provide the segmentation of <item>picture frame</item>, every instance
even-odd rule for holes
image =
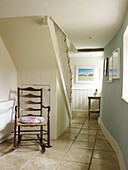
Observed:
[[[113,82],[113,57],[111,56],[109,57],[108,58],[108,82]]]
[[[112,55],[113,59],[113,79],[119,79],[120,77],[120,48],[117,48],[117,49],[113,51]]]
[[[81,83],[79,84],[84,83],[94,83],[95,79],[95,67],[93,66],[76,66],[76,76],[75,83]]]
[[[107,76],[108,68],[108,58],[107,58],[105,59],[104,60],[103,73],[104,76]]]

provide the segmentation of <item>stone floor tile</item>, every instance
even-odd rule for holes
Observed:
[[[86,118],[82,117],[78,117],[80,116],[76,117],[70,122],[75,123],[79,123],[83,124],[85,122]]]
[[[108,151],[94,150],[93,157],[93,158],[102,159],[109,160],[113,160],[117,161],[117,158],[115,152]]]
[[[92,164],[91,162],[90,170],[119,170],[120,169],[118,164],[117,161],[108,160],[96,159],[92,159]]]
[[[91,158],[92,152],[91,148],[89,151],[89,149],[77,148],[73,148],[73,147],[70,149],[69,150],[66,154],[62,160],[69,161],[73,161],[81,163],[89,163]]]
[[[31,170],[29,169],[34,170],[54,170],[57,166],[59,162],[59,160],[58,159],[54,159],[42,157],[35,156],[37,157],[35,157],[21,169],[24,170]]]
[[[33,156],[37,154],[37,152],[35,153],[31,152],[33,153],[28,152],[30,153],[26,152],[17,152],[15,151],[6,155],[0,159],[0,170],[18,170],[27,163],[27,161],[31,159]]]
[[[81,129],[79,128],[72,128],[70,127],[66,129],[64,133],[68,133],[72,134],[73,133],[77,133],[78,134],[79,133]]]
[[[76,137],[76,141],[90,142],[94,142],[96,138],[96,135],[92,135],[84,134],[79,134],[77,138]]]
[[[103,135],[103,131],[100,129],[99,131],[98,129],[98,134],[101,135]]]
[[[97,137],[98,140],[107,140],[105,136],[102,134],[98,134]]]
[[[98,140],[97,138],[96,142],[94,150],[95,149],[108,151],[113,151],[113,149],[107,140]]]
[[[79,141],[75,141],[72,146],[72,147],[79,148],[92,149],[93,149],[94,145],[94,142],[85,142]]]
[[[64,161],[62,161],[59,165],[57,169],[55,170],[88,170],[88,168],[89,164],[78,163],[74,162]]]
[[[81,129],[80,134],[89,134],[96,135],[97,134],[97,130],[92,129],[88,129],[82,128],[82,131]]]
[[[74,128],[80,128],[81,129],[83,125],[84,124],[78,123],[70,123],[72,124],[68,126]]]

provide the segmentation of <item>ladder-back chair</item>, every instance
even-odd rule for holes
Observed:
[[[25,141],[34,140],[37,142],[33,144],[33,145],[39,144],[42,148],[42,151],[44,151],[45,147],[50,147],[50,115],[49,117],[50,111],[50,106],[45,107],[42,102],[43,100],[43,94],[42,88],[38,89],[36,89],[31,87],[23,88],[19,88],[18,86],[18,104],[15,108],[15,114],[14,133],[14,146],[15,148],[19,146],[19,145],[23,145],[27,146],[25,144],[21,144],[21,141]],[[45,119],[44,118],[43,108],[46,109],[47,109],[47,115]],[[31,142],[30,145],[32,145],[32,144]],[[35,137],[36,135],[36,139]]]

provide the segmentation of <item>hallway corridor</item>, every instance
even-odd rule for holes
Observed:
[[[101,130],[98,124],[97,117],[91,116],[90,121],[85,114],[77,113],[73,116],[72,125],[68,127],[64,133],[56,140],[51,140],[52,148],[46,148],[46,152],[42,154],[39,150],[39,147],[37,146],[24,147],[24,146],[19,147],[18,149],[13,151],[12,148],[13,145],[11,140],[5,142],[0,144],[0,170],[30,170],[28,169],[35,170],[119,170],[118,162],[115,154],[111,146],[106,139]]]

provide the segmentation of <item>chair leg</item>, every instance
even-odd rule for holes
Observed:
[[[48,124],[47,129],[48,133],[47,131],[48,135],[47,133],[47,139],[48,143],[47,146],[50,147],[51,147],[50,144],[50,120],[48,118]]]
[[[16,124],[15,122],[14,129],[14,149],[16,146]]]
[[[20,126],[18,126],[18,143],[19,145],[21,140],[20,131]]]
[[[42,140],[43,135],[42,137],[43,129],[43,127],[41,125],[40,129],[40,133],[41,133],[40,137],[40,141],[41,145],[43,143]]]

